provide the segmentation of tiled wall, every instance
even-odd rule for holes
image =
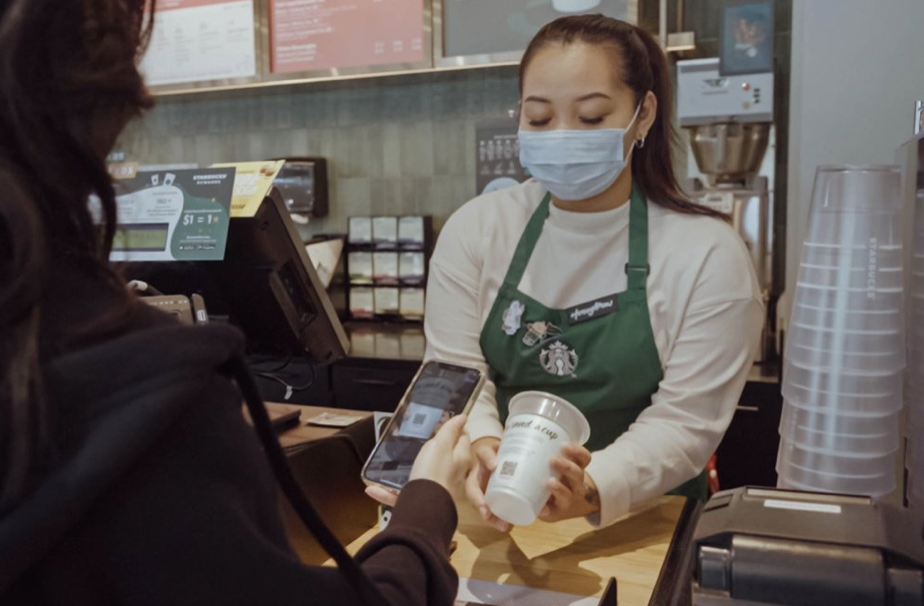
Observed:
[[[206,165],[216,162],[256,160],[293,155],[314,155],[328,158],[330,175],[330,214],[303,229],[304,234],[345,231],[347,216],[365,214],[433,214],[437,230],[454,210],[475,195],[475,124],[482,119],[503,119],[517,104],[516,67],[314,84],[244,92],[160,98],[158,107],[125,133],[118,148],[140,163],[190,162]],[[787,142],[792,0],[775,0],[777,75],[775,106],[777,118],[776,197],[776,224],[778,242],[785,242]],[[702,2],[686,2],[684,29],[696,31],[698,57],[717,56],[721,0],[706,0]],[[679,174],[685,174],[685,158],[678,158]],[[668,14],[672,31],[676,26],[675,14]]]
[[[384,78],[220,94],[206,94],[160,98],[157,108],[127,130],[116,148],[142,164],[183,162],[207,165],[216,162],[255,160],[296,155],[322,156],[328,159],[330,183],[330,214],[303,228],[304,234],[346,231],[347,216],[369,214],[433,214],[437,229],[456,208],[475,195],[475,124],[482,119],[502,119],[517,107],[516,69],[508,67],[435,74]]]

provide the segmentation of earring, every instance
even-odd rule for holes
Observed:
[[[634,142],[636,143],[635,144],[638,149],[642,149],[644,147],[645,143],[645,138],[644,136]]]

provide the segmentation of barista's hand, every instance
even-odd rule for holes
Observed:
[[[456,486],[461,486],[472,464],[471,446],[468,436],[463,432],[467,418],[466,415],[459,415],[444,423],[434,437],[425,444],[416,458],[408,480],[426,479],[436,482],[452,493]],[[366,488],[366,493],[374,499],[386,505],[393,506],[397,499],[397,493],[384,487],[376,485]]]
[[[584,471],[591,460],[591,453],[584,447],[572,443],[562,446],[561,455],[553,458],[551,462],[552,471],[560,476],[558,479],[553,478],[548,481],[548,486],[551,492],[551,497],[538,516],[542,521],[553,522],[570,518],[583,517],[598,511],[600,507],[599,495],[594,480]]]
[[[510,529],[510,525],[493,515],[484,500],[484,493],[489,479],[497,464],[497,453],[500,443],[500,439],[493,437],[487,437],[477,440],[472,446],[473,464],[466,480],[466,493],[469,500],[481,517],[497,529],[504,532]]]

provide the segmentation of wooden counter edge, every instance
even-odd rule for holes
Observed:
[[[692,581],[693,539],[695,528],[703,509],[703,503],[696,499],[688,498],[681,512],[649,602],[649,606],[689,606],[690,600],[683,601],[690,596],[690,585]]]

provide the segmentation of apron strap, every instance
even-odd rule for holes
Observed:
[[[504,280],[505,284],[516,290],[524,274],[530,258],[543,229],[544,223],[548,216],[551,197],[550,192],[546,194],[530,218],[519,241],[512,260]]]
[[[645,290],[648,275],[650,271],[650,266],[648,262],[648,212],[646,198],[635,184],[632,189],[630,200],[629,245],[629,251],[628,262],[624,268],[627,275],[627,290]]]

